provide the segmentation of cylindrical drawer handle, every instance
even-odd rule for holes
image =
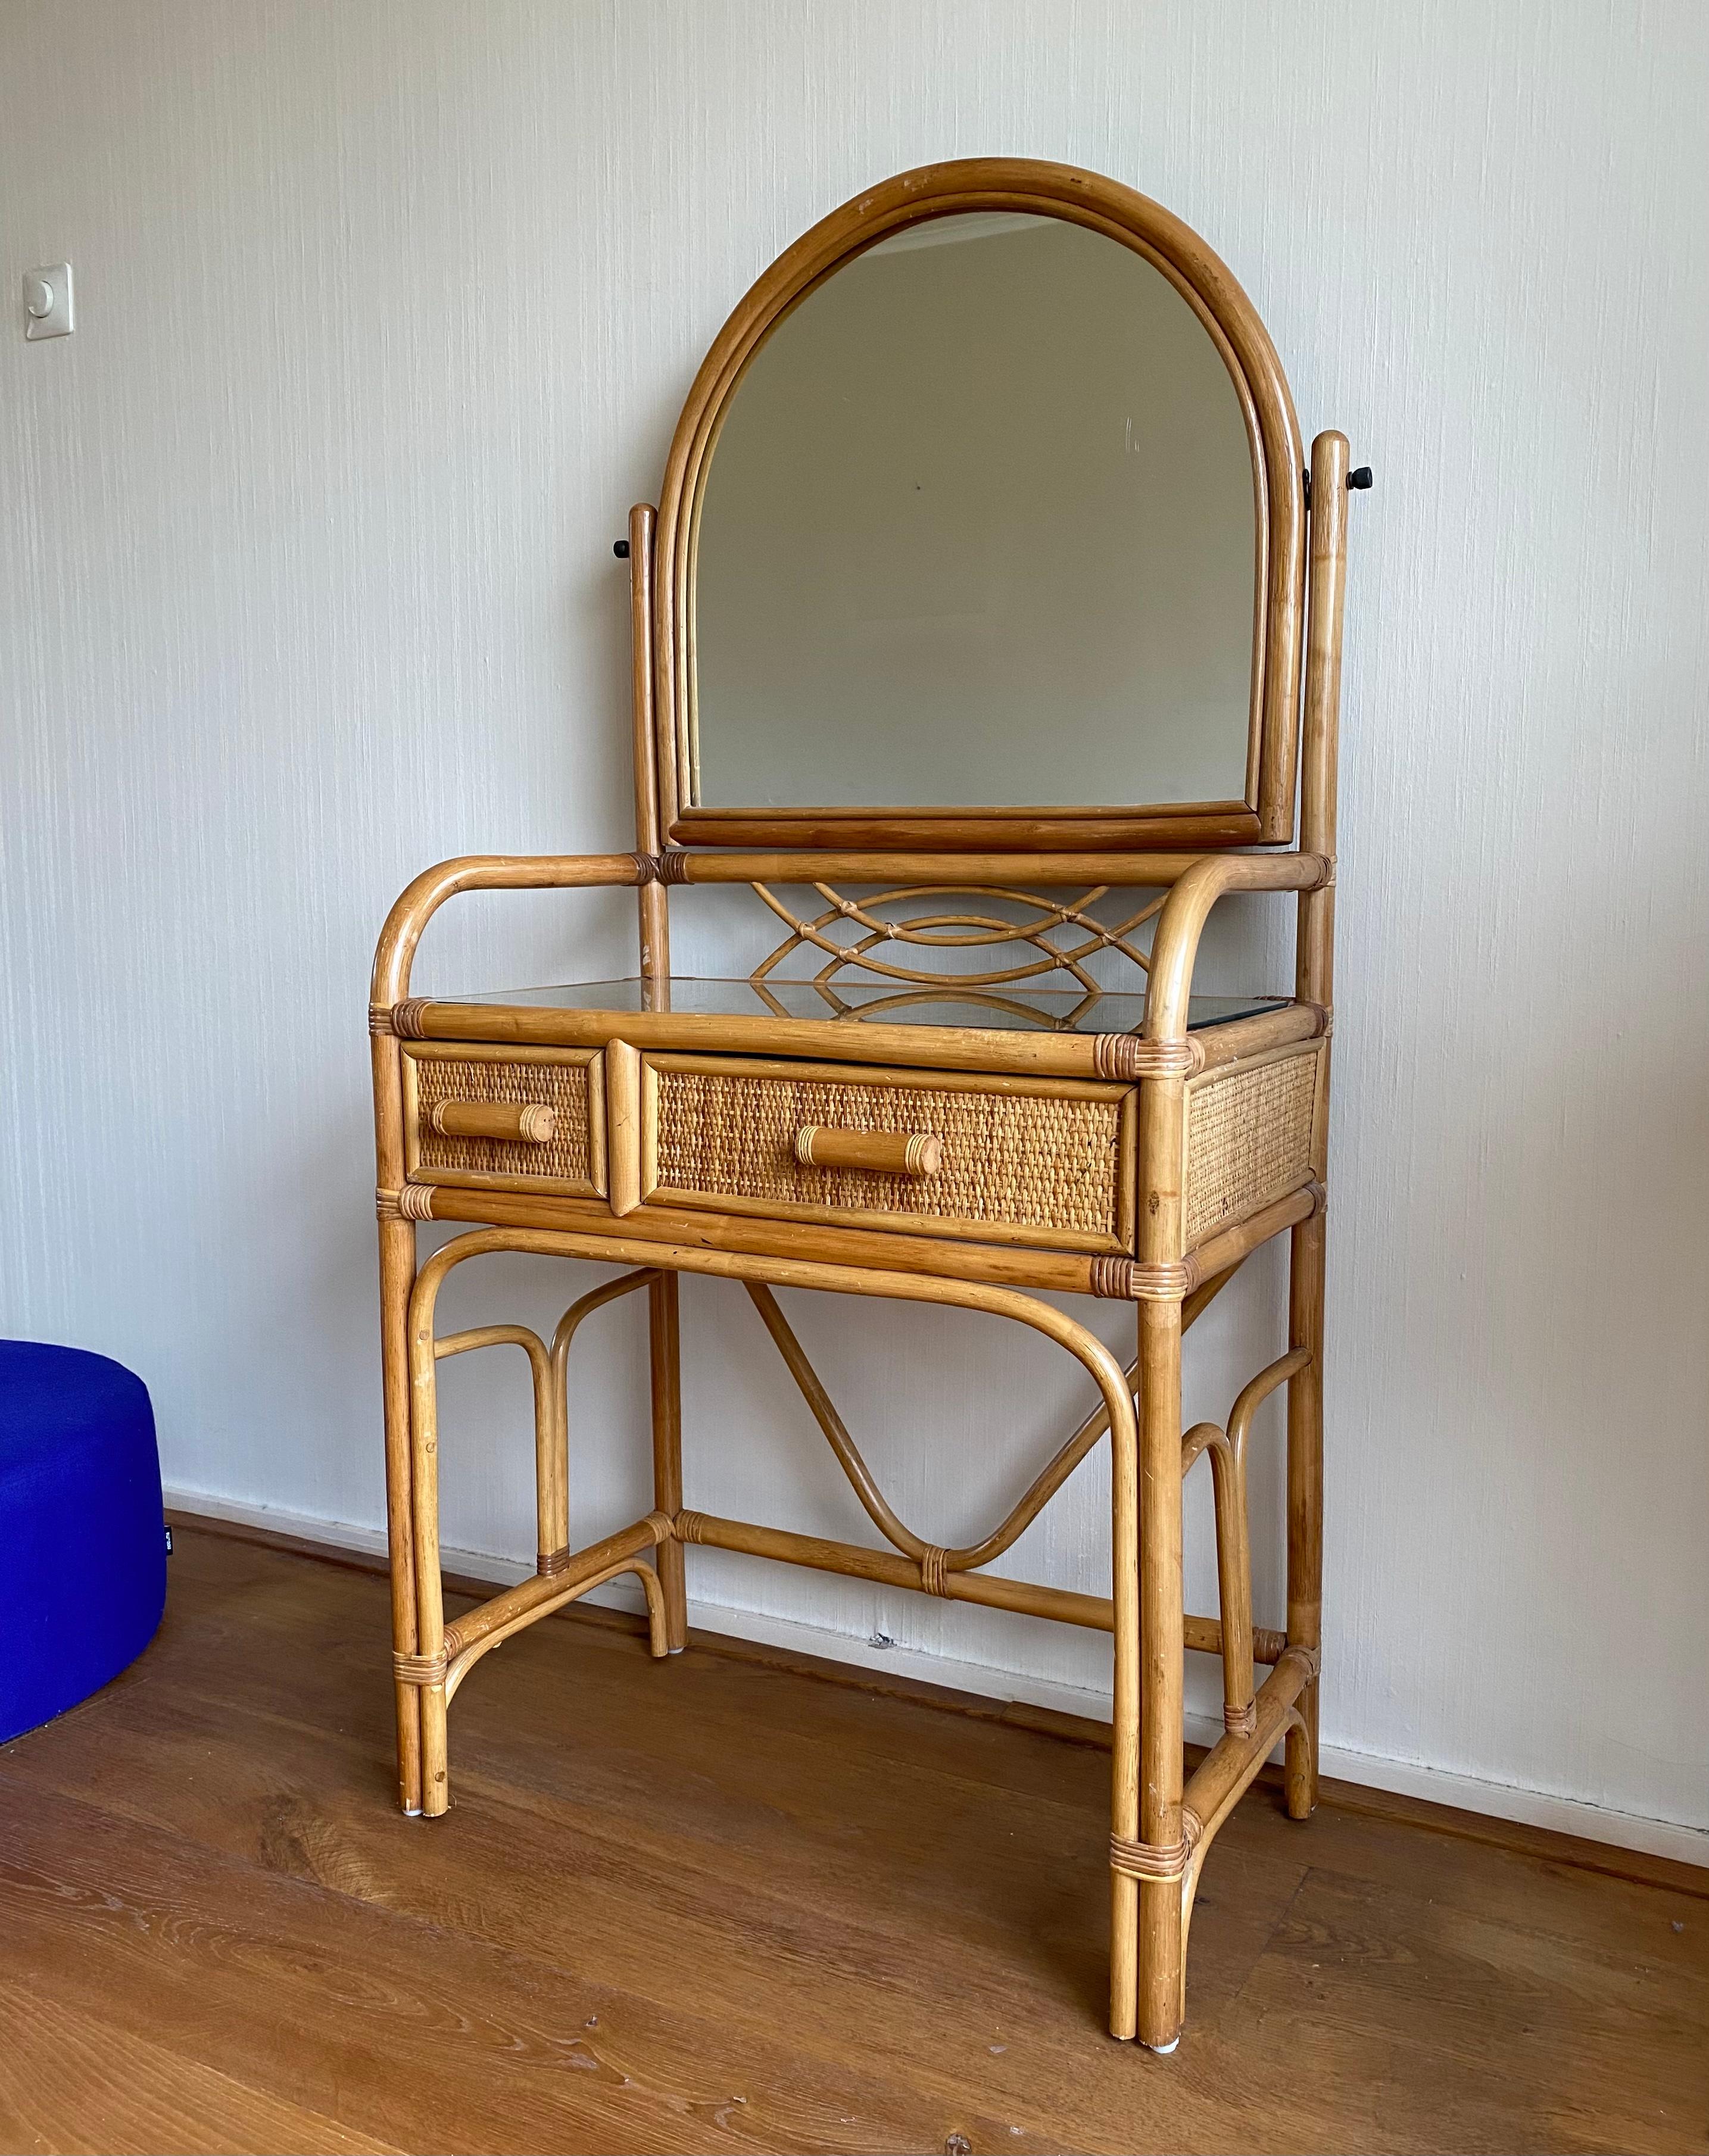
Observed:
[[[434,1104],[429,1118],[432,1129],[442,1136],[499,1139],[543,1144],[552,1142],[557,1128],[554,1108],[544,1104],[482,1103],[447,1100]]]
[[[942,1164],[942,1142],[937,1135],[860,1132],[806,1125],[797,1131],[793,1147],[796,1159],[804,1166],[824,1169],[845,1168],[924,1178],[937,1174]]]

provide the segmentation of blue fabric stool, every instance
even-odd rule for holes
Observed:
[[[151,1401],[142,1381],[114,1361],[85,1351],[18,1341],[0,1341],[0,1577],[5,1578],[9,1640],[0,1665],[0,1743],[63,1713],[110,1681],[142,1651],[160,1625],[166,1594],[166,1544],[158,1460]]]

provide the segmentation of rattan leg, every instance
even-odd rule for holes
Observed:
[[[413,1666],[405,1674],[418,1687],[421,1728],[423,1814],[430,1817],[443,1814],[449,1804],[444,1630],[439,1519],[436,1357],[433,1333],[433,1296],[418,1276],[410,1299],[408,1325],[411,1445],[411,1521],[417,1616],[417,1642]]]
[[[380,1222],[379,1241],[387,1510],[393,1651],[396,1656],[413,1656],[417,1648],[417,1617],[411,1519],[410,1399],[408,1347],[408,1302],[415,1270],[415,1232],[412,1224],[387,1218]],[[415,1686],[394,1679],[399,1804],[407,1815],[416,1815],[422,1809],[421,1732],[418,1691]]]
[[[1317,1656],[1321,1653],[1322,1535],[1322,1360],[1326,1225],[1322,1209],[1291,1231],[1290,1305],[1291,1347],[1308,1351],[1312,1359],[1292,1378],[1288,1396],[1288,1641]],[[1315,1673],[1296,1702],[1299,1722],[1290,1727],[1286,1742],[1286,1788],[1288,1814],[1297,1820],[1311,1817],[1318,1794],[1318,1681]]]
[[[668,1517],[674,1518],[682,1507],[680,1306],[680,1284],[675,1272],[662,1272],[650,1282],[649,1292],[654,1506]],[[659,1548],[655,1562],[664,1600],[666,1635],[670,1652],[681,1652],[686,1641],[685,1568],[683,1545],[674,1538]]]
[[[1114,1653],[1111,1815],[1112,1844],[1133,1844],[1140,1834],[1141,1716],[1142,1653],[1140,1580],[1141,1514],[1137,1432],[1130,1400],[1128,1414],[1111,1421],[1112,1505],[1111,1578]],[[1111,1886],[1111,2034],[1121,2040],[1132,2039],[1137,2029],[1139,1969],[1139,1883],[1131,1871],[1112,1863]]]
[[[1147,1875],[1139,1877],[1138,2036],[1150,2049],[1173,2051],[1181,2030],[1183,1930],[1181,1879],[1187,1854],[1183,1839],[1183,1697],[1184,1667],[1180,1396],[1181,1311],[1179,1302],[1149,1301],[1140,1304],[1140,1409],[1139,1437],[1140,1539],[1139,1587],[1142,1659],[1139,1845]]]

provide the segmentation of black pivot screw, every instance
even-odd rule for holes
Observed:
[[[614,542],[613,551],[616,558],[619,560],[628,560],[630,557],[631,549],[629,542],[626,537]],[[1370,483],[1367,474],[1366,484]]]
[[[1346,485],[1350,490],[1368,490],[1373,486],[1373,474],[1371,466],[1364,465],[1349,471]]]

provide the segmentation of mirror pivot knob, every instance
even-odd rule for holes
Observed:
[[[620,560],[626,560],[629,558],[631,551],[630,542],[626,538],[614,542],[613,550],[615,557]]]
[[[1373,474],[1371,466],[1364,465],[1351,470],[1347,475],[1347,485],[1350,490],[1368,490],[1373,486]]]

